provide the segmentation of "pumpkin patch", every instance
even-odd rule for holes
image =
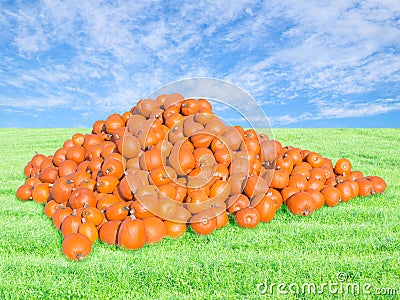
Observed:
[[[17,189],[16,196],[22,201],[32,200],[44,205],[44,212],[63,235],[62,251],[70,260],[81,260],[90,254],[92,246],[98,239],[107,244],[118,245],[125,249],[136,250],[147,244],[156,244],[166,237],[177,238],[185,234],[188,228],[200,235],[207,235],[229,224],[229,214],[243,228],[254,228],[261,222],[271,222],[277,210],[284,206],[294,215],[307,216],[324,207],[332,207],[351,200],[358,196],[367,196],[385,192],[386,182],[378,176],[364,176],[362,172],[352,169],[352,163],[346,158],[339,159],[335,164],[329,159],[318,153],[309,150],[286,146],[253,129],[245,129],[240,126],[229,126],[213,113],[211,104],[205,99],[186,99],[180,94],[160,95],[155,99],[143,99],[128,111],[121,114],[113,113],[104,120],[95,120],[91,134],[76,133],[50,156],[35,154],[23,170],[27,181]]]

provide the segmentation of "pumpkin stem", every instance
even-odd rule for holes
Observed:
[[[80,261],[84,259],[82,258],[84,258],[82,254],[77,254],[76,256],[79,262]]]
[[[304,216],[307,216],[309,213],[308,208],[306,208],[303,213]]]

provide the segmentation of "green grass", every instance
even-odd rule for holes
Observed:
[[[0,299],[75,299],[79,298],[98,299],[209,299],[213,298],[230,299],[272,299],[281,298],[275,287],[274,295],[258,293],[257,283],[274,283],[297,284],[338,282],[336,276],[340,271],[348,275],[347,283],[372,284],[371,293],[377,288],[395,288],[400,294],[400,186],[399,182],[400,156],[400,129],[274,129],[275,137],[285,145],[292,145],[319,152],[335,161],[342,156],[352,160],[354,167],[369,175],[380,175],[388,182],[388,188],[384,195],[376,195],[366,198],[358,198],[333,208],[325,207],[306,218],[293,216],[283,207],[272,222],[260,225],[254,230],[241,229],[233,221],[225,228],[205,237],[198,236],[189,231],[179,240],[165,239],[159,244],[145,247],[137,251],[127,251],[96,242],[91,255],[85,260],[79,263],[68,261],[61,252],[62,236],[43,213],[42,205],[32,202],[23,203],[16,199],[15,190],[24,180],[22,170],[35,151],[49,155],[62,145],[63,141],[79,130],[86,133],[88,129],[1,129],[0,160]],[[379,299],[395,298],[375,295],[347,295],[343,293],[329,294],[327,287],[323,295],[289,294],[282,298]]]

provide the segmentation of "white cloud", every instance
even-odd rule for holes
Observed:
[[[341,0],[331,2],[286,0],[282,1],[274,0],[267,3],[256,3],[252,1],[205,1],[173,3],[168,7],[161,1],[98,2],[49,0],[42,0],[38,6],[19,2],[0,11],[0,24],[8,30],[0,32],[0,37],[10,44],[0,63],[0,86],[17,91],[15,97],[29,105],[63,105],[72,101],[76,110],[93,105],[106,110],[129,109],[130,105],[159,87],[178,79],[206,76],[224,79],[238,85],[255,96],[259,103],[282,104],[301,99],[318,99],[322,97],[341,103],[337,99],[346,98],[354,102],[352,95],[361,95],[376,92],[384,84],[399,89],[400,79],[400,2],[395,0],[367,1],[362,2]],[[381,114],[396,108],[398,103],[384,102],[368,100],[387,108],[371,110]],[[348,117],[353,117],[362,110],[365,115],[368,109],[356,103],[357,111],[347,106]],[[298,118],[285,113],[279,119],[282,124],[294,124]],[[304,119],[316,118],[314,114],[304,113],[299,116]],[[26,99],[19,96],[25,93],[33,93]],[[245,107],[248,113],[256,112],[249,107]]]
[[[314,120],[336,119],[349,118],[353,118],[368,117],[382,114],[396,111],[400,111],[400,96],[396,99],[379,99],[375,101],[366,103],[336,102],[321,100],[317,100],[309,101],[309,109],[316,108],[314,112],[308,112],[300,114],[296,116],[287,115],[272,117],[271,119],[273,126],[283,126],[291,124],[295,124],[300,122]]]

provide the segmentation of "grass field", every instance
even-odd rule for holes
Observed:
[[[397,297],[377,295],[380,289],[388,288],[395,289],[400,295],[400,151],[400,129],[274,129],[275,137],[283,143],[317,151],[335,161],[341,157],[350,158],[354,166],[365,174],[382,176],[389,184],[385,194],[364,198],[358,198],[333,208],[325,207],[307,218],[292,216],[284,206],[280,209],[272,222],[263,224],[252,230],[241,229],[233,221],[225,228],[205,237],[198,236],[189,231],[180,240],[165,239],[159,244],[145,247],[137,251],[127,251],[96,242],[91,255],[84,261],[77,263],[68,261],[61,252],[61,234],[55,230],[50,219],[43,214],[42,205],[32,202],[23,203],[15,198],[15,189],[24,182],[23,168],[36,150],[47,155],[51,154],[76,131],[87,132],[87,129],[0,129],[1,138],[0,151],[0,299],[145,299],[275,299],[279,298],[330,299],[389,299]],[[368,290],[371,294],[352,295],[345,292],[335,291],[334,283],[340,283],[339,279],[344,280],[342,286],[352,283]],[[295,289],[295,284],[300,286],[299,294],[280,295],[275,285],[272,295],[267,287],[272,283],[282,283]],[[331,293],[326,285],[323,295],[302,293],[301,285],[314,284],[321,291],[321,284],[331,284]],[[365,284],[371,284],[369,290]]]

